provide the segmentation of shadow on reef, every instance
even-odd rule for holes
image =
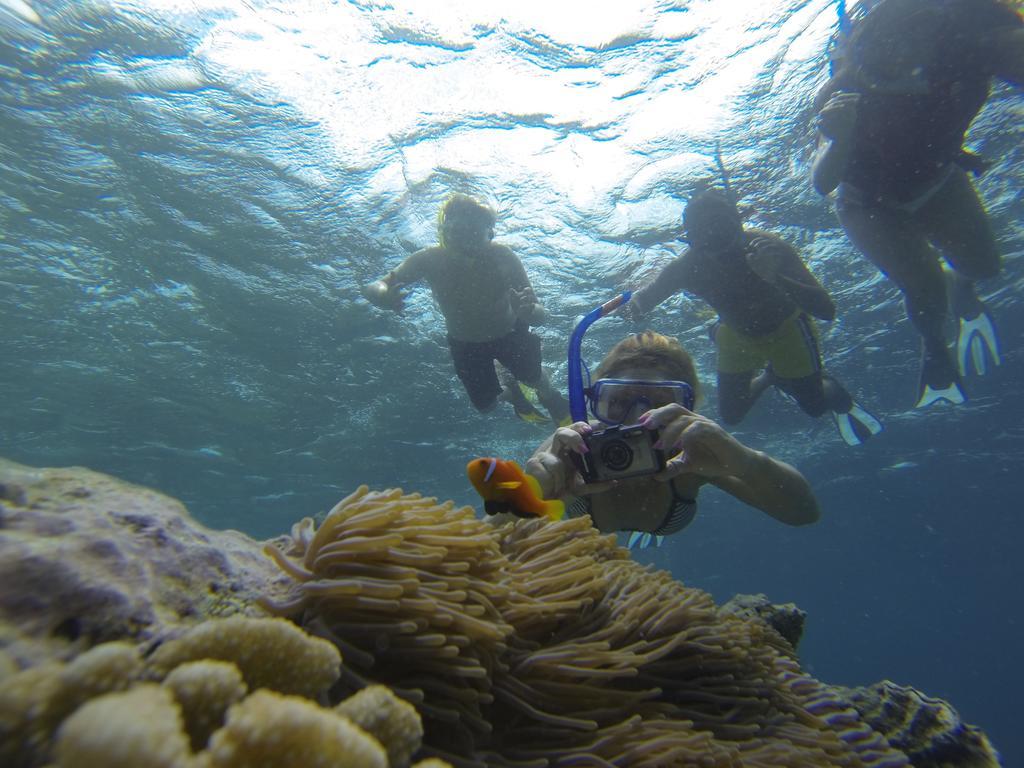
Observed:
[[[172,498],[83,469],[31,469],[0,460],[0,763],[6,766],[233,766],[338,764],[350,766],[509,766],[997,766],[998,758],[982,732],[961,722],[950,705],[887,681],[865,689],[838,689],[804,674],[796,654],[804,615],[794,606],[773,606],[760,595],[716,606],[708,595],[631,561],[627,551],[580,519],[553,523],[533,519],[495,528],[467,509],[400,492],[358,489],[318,522],[306,517],[281,538],[263,545],[237,532],[206,530]]]

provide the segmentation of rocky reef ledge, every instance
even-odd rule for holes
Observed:
[[[718,607],[707,594],[633,562],[627,551],[583,521],[524,521],[495,529],[468,509],[395,490],[358,489],[324,515],[302,519],[278,539],[262,543],[235,531],[213,531],[194,521],[179,501],[82,468],[36,469],[0,460],[0,766],[226,768],[247,766],[456,767],[632,766],[998,767],[999,758],[980,729],[963,723],[949,704],[888,680],[862,689],[837,688],[804,673],[797,652],[804,617],[798,608],[747,595]]]

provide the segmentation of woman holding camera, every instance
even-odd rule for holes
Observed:
[[[715,422],[693,411],[699,386],[693,359],[676,340],[648,330],[620,341],[601,363],[587,395],[596,423],[580,421],[557,430],[529,459],[525,470],[537,479],[545,498],[565,500],[569,516],[590,515],[595,526],[603,532],[634,531],[629,544],[647,546],[653,538],[681,531],[696,515],[698,492],[707,482],[788,525],[806,525],[819,519],[819,506],[806,479],[793,467],[743,445]],[[623,453],[621,444],[608,449],[609,440],[619,440],[634,423],[646,431],[651,451],[633,450]],[[656,450],[664,453],[664,470],[645,466]],[[622,467],[628,460],[642,465]]]

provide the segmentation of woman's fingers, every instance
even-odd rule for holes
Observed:
[[[676,452],[684,431],[693,425],[707,420],[678,404],[671,404],[660,408],[654,409],[644,414],[639,421],[645,428],[658,431],[659,437],[655,447],[665,451],[671,455]]]
[[[552,439],[551,450],[554,454],[562,455],[570,451],[578,453],[587,453],[588,449],[584,439],[584,435],[589,435],[593,429],[585,422],[577,422],[567,427],[561,427],[557,429]]]

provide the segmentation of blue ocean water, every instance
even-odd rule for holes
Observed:
[[[425,288],[412,293],[404,317],[381,313],[362,300],[357,289],[435,238],[436,208],[452,190],[481,196],[498,209],[497,238],[519,253],[552,319],[540,331],[555,382],[565,382],[565,342],[578,316],[619,291],[647,280],[681,247],[675,237],[683,202],[697,181],[714,177],[717,145],[751,221],[793,241],[838,303],[839,320],[821,329],[827,365],[886,425],[886,433],[856,450],[844,446],[828,421],[815,422],[771,392],[735,433],[741,440],[799,466],[819,493],[824,518],[812,528],[789,529],[713,490],[702,493],[699,519],[660,548],[637,555],[723,601],[738,592],[760,592],[809,612],[802,661],[820,680],[853,685],[889,679],[946,699],[989,734],[1009,765],[1024,764],[1016,695],[1023,687],[1021,585],[1024,322],[1018,93],[1000,86],[972,129],[970,144],[995,163],[979,183],[1006,255],[1003,274],[982,287],[1000,327],[1004,365],[968,382],[970,403],[912,411],[918,347],[894,289],[848,245],[829,205],[808,186],[813,94],[826,76],[825,46],[836,21],[836,4],[822,0],[636,0],[596,13],[591,3],[274,0],[0,0],[0,455],[35,466],[84,465],[176,495],[202,522],[267,537],[327,508],[361,482],[476,504],[463,469],[478,454],[525,459],[547,433],[502,413],[475,414],[451,369],[442,320]],[[705,306],[679,296],[650,315],[651,328],[676,335],[694,352],[710,391],[714,368]],[[583,350],[593,363],[632,326],[614,317],[593,326]],[[711,391],[703,409],[716,415]]]

